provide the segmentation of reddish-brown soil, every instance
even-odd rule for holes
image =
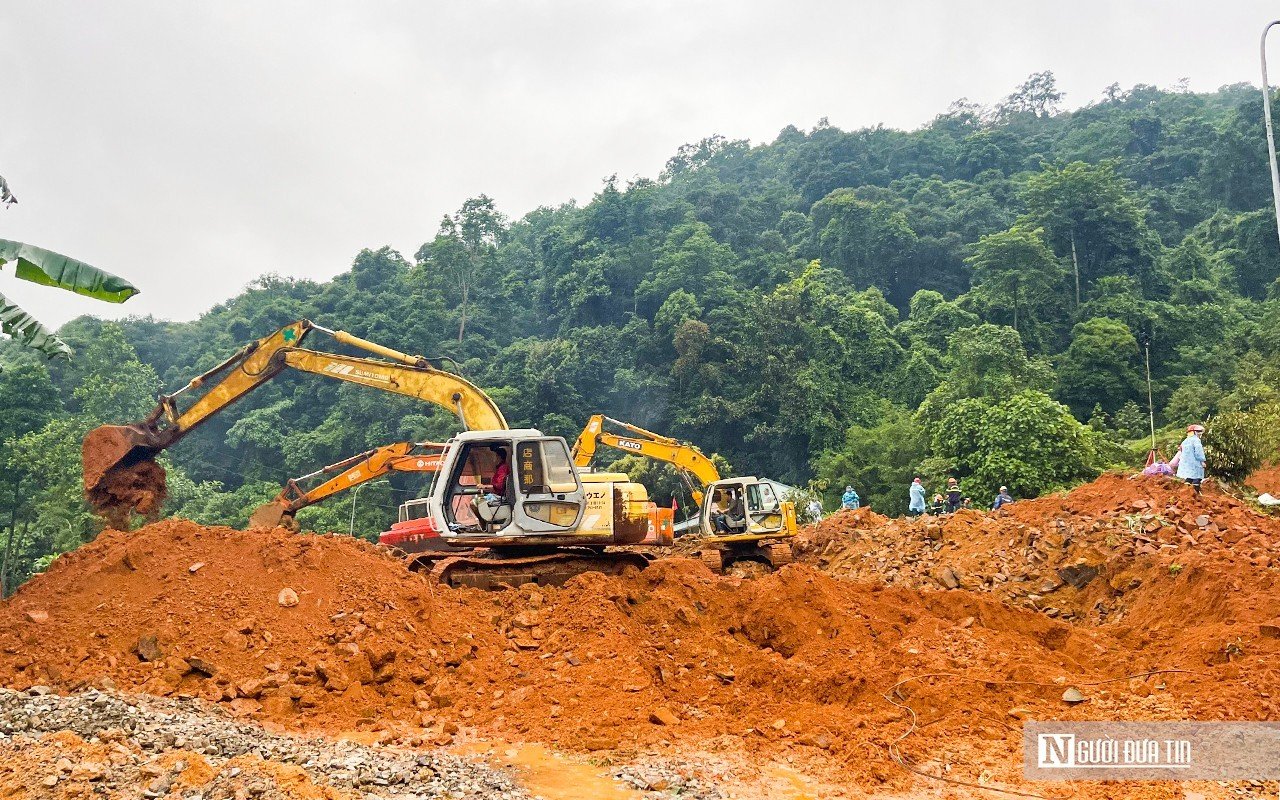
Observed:
[[[127,529],[134,513],[153,519],[158,515],[167,496],[167,483],[165,471],[157,462],[147,459],[125,467],[118,467],[107,471],[97,485],[85,493],[91,506],[113,527]]]
[[[1280,615],[1280,595],[1275,590],[1280,562],[1280,518],[1259,513],[1209,484],[1200,496],[1181,482],[1160,478],[1108,475],[1068,493],[1018,502],[998,512],[963,511],[949,516],[890,520],[867,510],[841,513],[803,531],[797,546],[801,559],[835,576],[913,587],[959,587],[1075,622],[1151,628],[1179,646],[1211,624],[1227,624],[1221,634],[1257,641],[1259,624],[1275,623]],[[1167,614],[1171,607],[1195,616],[1196,625],[1188,628],[1185,616]]]
[[[995,514],[968,512],[943,520],[888,520],[868,511],[841,513],[804,534],[801,563],[752,581],[714,576],[695,560],[668,559],[628,576],[582,575],[563,587],[488,593],[440,588],[369,545],[351,539],[205,527],[171,519],[129,534],[113,531],[57,562],[0,607],[0,683],[11,686],[107,684],[161,695],[198,694],[241,714],[291,726],[333,730],[364,726],[443,743],[457,730],[587,750],[672,746],[791,759],[798,767],[863,792],[911,791],[928,784],[892,763],[886,745],[911,729],[909,705],[919,722],[901,749],[927,771],[1021,788],[1021,719],[1278,719],[1280,644],[1263,625],[1280,624],[1274,566],[1280,524],[1210,490],[1201,498],[1176,483],[1109,476],[1069,494],[1022,502]],[[1181,797],[1170,788],[1098,786],[1077,791],[1075,797]],[[1066,566],[1098,569],[1080,588],[1040,586]],[[1089,701],[1073,708],[1060,700],[1067,686],[1081,687]],[[946,567],[962,588],[948,591],[937,572]],[[286,587],[299,597],[295,607],[279,602]]]
[[[1275,463],[1262,468],[1252,473],[1246,481],[1246,485],[1260,493],[1269,493],[1274,496],[1280,498],[1280,463]]]

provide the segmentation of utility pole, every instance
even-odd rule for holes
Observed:
[[[1270,164],[1273,194],[1277,224],[1277,234],[1280,238],[1280,167],[1277,163],[1277,156],[1272,124],[1271,103],[1271,93],[1268,82],[1266,56],[1266,37],[1272,27],[1280,24],[1280,20],[1276,20],[1267,24],[1261,36],[1260,51],[1264,118]]]
[[[1146,378],[1148,394],[1149,419],[1151,442],[1151,450],[1153,454],[1156,449],[1156,439],[1154,425],[1154,412],[1152,386],[1150,367],[1150,345],[1151,337],[1150,333],[1144,331],[1142,334],[1142,343],[1144,348],[1146,372]]]

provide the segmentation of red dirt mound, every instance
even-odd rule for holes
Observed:
[[[1262,468],[1254,472],[1245,480],[1246,485],[1261,493],[1269,493],[1276,497],[1280,497],[1280,463],[1275,463]]]
[[[1021,763],[1018,717],[1273,717],[1276,666],[1247,645],[1248,672],[1235,660],[1204,674],[1166,676],[1087,689],[1091,702],[1073,711],[1059,700],[1064,687],[1178,663],[1159,663],[1157,653],[1133,653],[1107,632],[1077,627],[970,592],[921,591],[839,581],[799,564],[753,581],[715,577],[696,561],[673,558],[628,576],[582,575],[562,587],[486,593],[434,585],[371,546],[353,539],[202,527],[183,521],[164,521],[130,534],[113,532],[65,557],[0,607],[0,683],[18,688],[44,683],[63,689],[108,681],[120,689],[201,696],[237,712],[288,724],[332,729],[366,725],[445,742],[459,726],[488,734],[597,750],[680,742],[682,746],[789,753],[868,787],[908,788],[915,780],[889,762],[884,745],[908,729],[908,716],[882,695],[907,678],[892,696],[916,710],[921,725],[904,750],[1018,783]]]
[[[1018,502],[998,512],[963,511],[949,516],[891,520],[857,512],[841,514],[802,532],[797,548],[803,560],[837,576],[906,586],[972,590],[1070,621],[1110,625],[1121,635],[1133,634],[1144,649],[1150,638],[1160,650],[1180,658],[1191,650],[1205,663],[1218,663],[1240,647],[1267,650],[1274,644],[1260,626],[1280,625],[1280,519],[1261,514],[1209,485],[1201,496],[1180,482],[1159,478],[1107,475],[1067,493]]]

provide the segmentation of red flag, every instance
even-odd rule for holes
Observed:
[[[673,513],[678,510],[678,503],[677,499],[673,494],[672,501],[672,506],[671,506]]]

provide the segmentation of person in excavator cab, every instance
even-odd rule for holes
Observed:
[[[509,498],[508,491],[510,482],[511,470],[506,448],[495,445],[488,448],[498,461],[488,484],[481,482],[479,486],[480,492],[473,500],[473,508],[482,528],[490,530],[499,528],[509,520]]]
[[[743,499],[736,489],[725,490],[721,489],[716,491],[712,510],[711,519],[717,533],[730,534],[747,530]]]

